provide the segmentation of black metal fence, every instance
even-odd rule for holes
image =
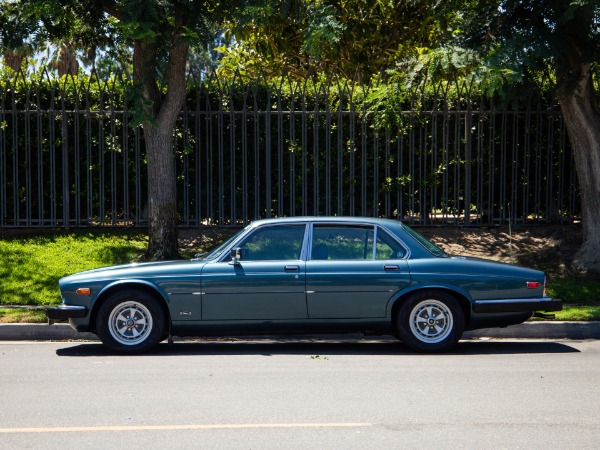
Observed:
[[[329,82],[316,85],[287,83],[276,86],[237,83],[223,84],[209,78],[191,88],[175,132],[173,156],[178,176],[178,208],[181,226],[239,225],[257,218],[302,215],[352,215],[398,217],[413,225],[455,224],[478,225],[572,221],[580,214],[579,197],[571,152],[559,108],[535,98],[522,107],[497,106],[489,99],[461,94],[415,92],[396,111],[400,126],[382,126],[379,113],[367,110],[357,99],[365,98],[366,88]],[[0,227],[66,227],[100,225],[146,225],[147,181],[143,132],[130,126],[129,106],[120,83],[70,79],[33,82],[15,79],[4,84],[0,100]]]

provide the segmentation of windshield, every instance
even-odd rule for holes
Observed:
[[[251,226],[249,225],[242,230],[236,233],[215,249],[203,258],[208,260],[213,259],[220,257],[224,250],[243,233]]]
[[[422,245],[431,253],[435,256],[440,257],[448,257],[448,254],[432,243],[423,236],[409,227],[401,223],[402,228]]]

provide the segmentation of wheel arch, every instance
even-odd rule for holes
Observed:
[[[441,292],[449,294],[457,300],[464,314],[465,323],[465,327],[469,326],[471,319],[471,302],[466,294],[451,288],[444,286],[423,286],[403,293],[396,298],[391,305],[390,314],[390,318],[394,331],[396,331],[396,322],[395,317],[397,317],[398,311],[408,298],[417,293],[428,291],[429,292]]]
[[[130,290],[138,292],[142,292],[156,300],[156,302],[162,310],[166,321],[165,326],[166,330],[170,330],[171,324],[171,317],[167,302],[163,294],[153,285],[140,281],[128,281],[126,282],[115,283],[104,288],[95,299],[90,315],[90,331],[94,333],[96,332],[96,318],[102,304],[112,295],[118,292],[123,291]]]

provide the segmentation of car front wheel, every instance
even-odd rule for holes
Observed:
[[[96,321],[96,332],[101,341],[112,350],[121,353],[137,353],[147,351],[156,345],[162,340],[165,333],[165,317],[163,311],[153,298],[141,292],[131,291],[124,291],[112,295],[101,305]]]
[[[421,352],[439,352],[448,350],[456,344],[462,335],[465,321],[463,312],[457,300],[450,294],[439,291],[422,291],[414,294],[404,302],[398,313],[396,326],[399,337],[404,343],[412,349]]]

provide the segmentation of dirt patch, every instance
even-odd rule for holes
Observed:
[[[511,228],[507,227],[481,228],[431,228],[417,229],[421,233],[450,254],[485,258],[542,269],[552,274],[563,275],[571,272],[571,263],[582,242],[582,228],[576,224],[566,226],[544,226]]]

